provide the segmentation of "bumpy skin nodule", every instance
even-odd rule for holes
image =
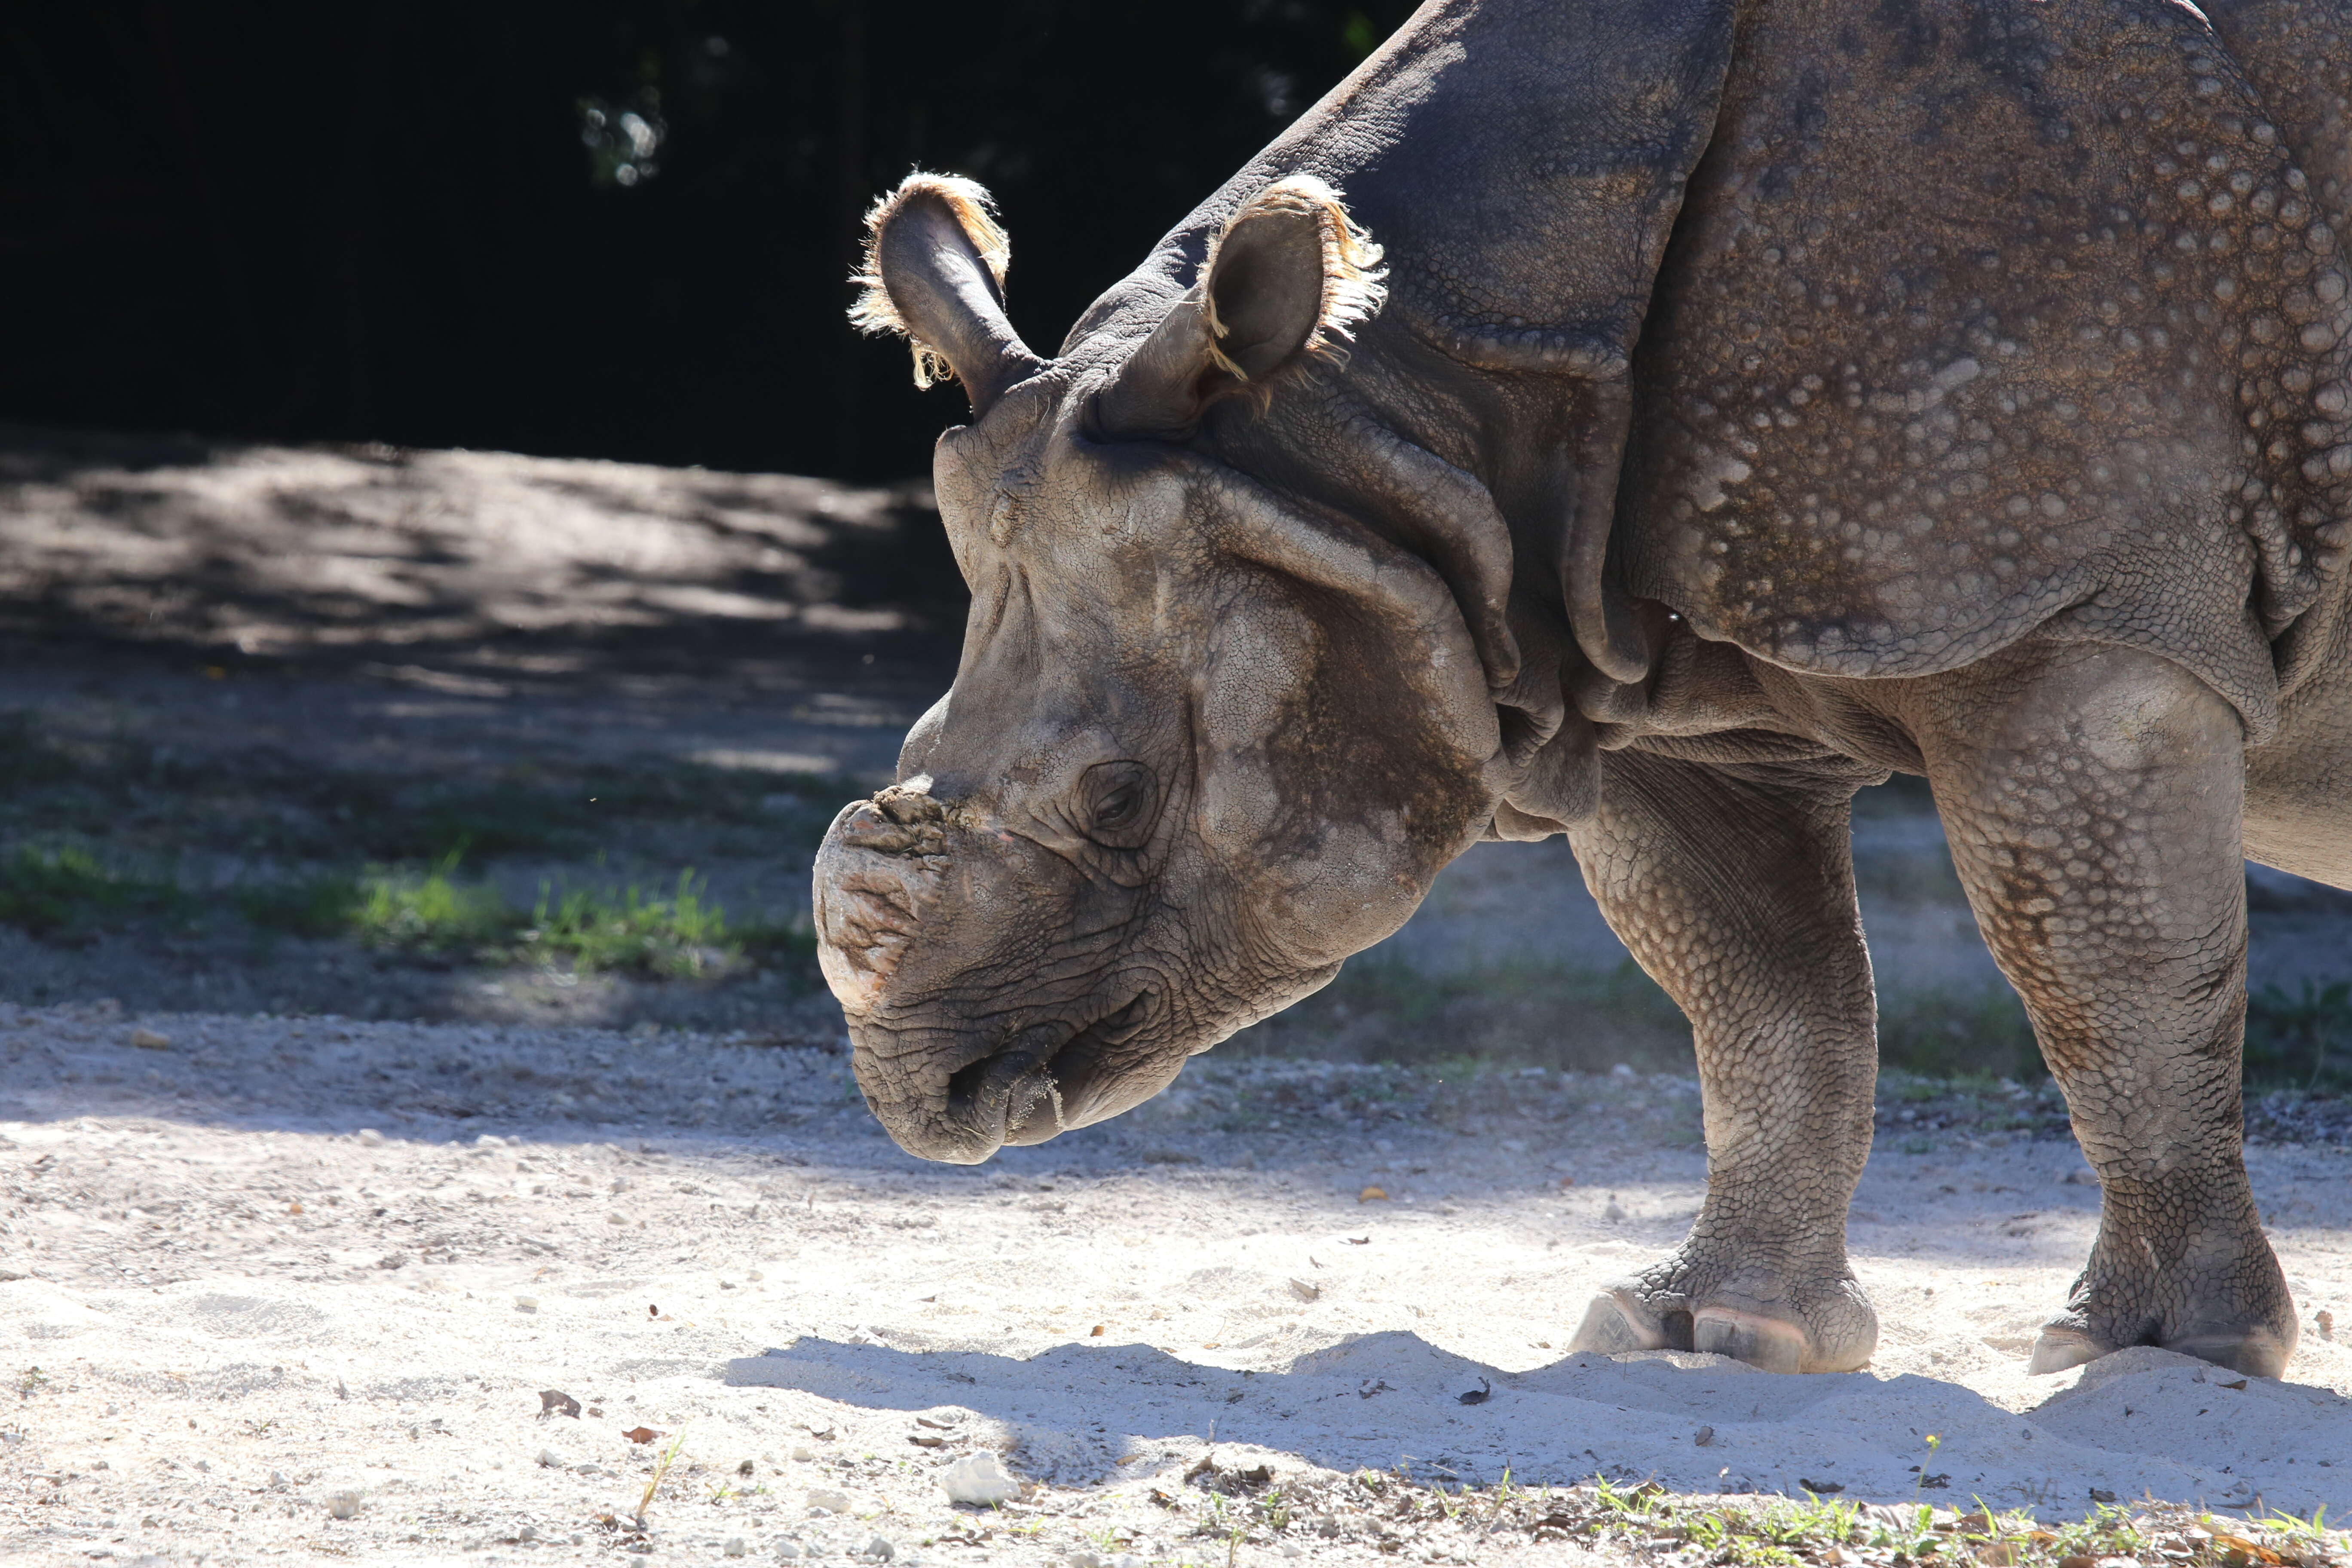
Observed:
[[[2274,1375],[2294,1348],[2294,1307],[2259,1226],[2239,1148],[2245,929],[2241,855],[2352,887],[2352,0],[2229,0],[2199,13],[2156,0],[1442,0],[1188,218],[1045,360],[1014,337],[1002,312],[1003,245],[976,186],[920,175],[877,209],[865,321],[903,329],[971,389],[974,421],[941,439],[937,489],[975,604],[955,689],[910,733],[896,786],[844,811],[817,862],[817,930],[870,1105],[911,1152],[965,1162],[1117,1113],[1165,1086],[1189,1056],[1311,989],[1404,919],[1440,867],[1475,838],[1568,835],[1612,927],[1691,1017],[1706,1100],[1709,1193],[1683,1247],[1595,1298],[1575,1342],[1600,1351],[1687,1344],[1784,1371],[1850,1370],[1870,1358],[1877,1322],[1845,1259],[1844,1215],[1870,1145],[1875,1016],[1846,841],[1853,790],[1895,769],[1929,779],[1980,930],[2029,1009],[2105,1196],[2093,1256],[2033,1354],[2042,1371],[2144,1342]]]

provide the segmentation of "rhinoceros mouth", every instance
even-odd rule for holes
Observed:
[[[1105,1052],[1133,1038],[1148,1023],[1153,1008],[1150,994],[1139,992],[1117,1007],[1077,1027],[1045,1026],[1027,1030],[1007,1047],[951,1075],[948,1088],[948,1118],[994,1147],[1038,1143],[1097,1119],[1090,1113],[1104,1077]]]

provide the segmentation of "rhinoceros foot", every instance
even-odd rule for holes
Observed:
[[[1808,1279],[1706,1267],[1708,1260],[1678,1253],[1634,1277],[1614,1282],[1595,1297],[1570,1344],[1571,1352],[1610,1353],[1664,1349],[1717,1352],[1773,1373],[1853,1372],[1867,1363],[1875,1346],[1878,1326],[1874,1311],[1842,1261]]]
[[[2284,1331],[2273,1321],[2200,1324],[2167,1338],[2128,1338],[2097,1332],[2091,1314],[2073,1309],[2042,1327],[2032,1349],[2028,1372],[2038,1376],[2067,1371],[2133,1344],[2147,1343],[2212,1363],[2244,1375],[2275,1378],[2282,1375],[2297,1341],[2291,1307],[2284,1315]]]
[[[2268,1327],[2219,1328],[2167,1341],[2158,1347],[2208,1361],[2242,1374],[2272,1378],[2280,1377],[2294,1346],[2292,1337],[2284,1340]],[[2029,1364],[2028,1373],[2038,1375],[2066,1372],[2126,1346],[2103,1341],[2089,1331],[2075,1314],[2067,1314],[2045,1325],[2037,1336]]]

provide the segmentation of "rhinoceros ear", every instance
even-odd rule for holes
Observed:
[[[1384,294],[1380,248],[1349,218],[1337,191],[1313,176],[1291,175],[1264,189],[1237,211],[1213,242],[1198,284],[1181,298],[1096,399],[1095,422],[1107,437],[1140,437],[1181,431],[1196,421],[1206,405],[1225,393],[1263,387],[1284,368],[1315,354],[1337,358],[1355,325],[1377,311]]]
[[[1021,341],[1005,314],[1003,291],[1010,243],[992,217],[992,201],[985,188],[968,179],[916,173],[875,205],[866,216],[867,241],[861,270],[852,280],[864,289],[849,314],[853,323],[866,333],[897,332],[908,337],[914,353],[916,384],[922,388],[950,376],[964,383],[977,417],[1007,388],[1040,369],[1042,363]]]

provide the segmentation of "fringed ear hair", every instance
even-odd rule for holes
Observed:
[[[1313,175],[1294,175],[1270,185],[1240,209],[1214,241],[1204,266],[1204,312],[1217,367],[1245,380],[1261,381],[1301,354],[1340,358],[1355,327],[1378,310],[1385,294],[1381,249],[1349,216],[1338,192]]]
[[[854,325],[868,333],[898,332],[908,338],[914,354],[916,384],[924,388],[950,376],[964,383],[977,417],[1010,386],[1034,374],[1043,363],[1021,341],[1005,316],[1003,292],[1010,243],[992,216],[992,201],[983,186],[966,179],[918,172],[874,205],[866,216],[867,239],[860,271],[851,279],[863,289],[849,316]]]
[[[1385,294],[1380,248],[1349,216],[1338,192],[1313,175],[1292,175],[1265,187],[1237,210],[1211,245],[1198,284],[1174,305],[1097,399],[1097,424],[1109,436],[1143,436],[1178,431],[1193,423],[1208,402],[1222,394],[1244,389],[1264,395],[1279,371],[1311,358],[1340,359],[1355,327],[1378,311]]]

